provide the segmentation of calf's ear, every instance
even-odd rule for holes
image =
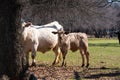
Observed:
[[[71,32],[65,31],[64,34],[69,34]]]
[[[58,32],[51,32],[54,34],[58,34]]]

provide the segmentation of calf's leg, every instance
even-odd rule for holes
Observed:
[[[85,53],[87,63],[86,67],[89,67],[89,52],[88,51],[84,51]]]
[[[89,52],[87,52],[88,58],[87,64],[86,67],[89,67]]]
[[[66,61],[65,63],[66,56],[68,51],[66,49],[63,53],[62,51],[63,57],[62,65],[60,66],[66,66]]]
[[[84,54],[83,50],[80,50],[80,52],[82,59],[82,63],[81,67],[84,67],[85,64],[83,63],[85,63]]]

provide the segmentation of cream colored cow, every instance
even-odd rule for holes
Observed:
[[[22,27],[23,29],[22,33],[24,42],[24,52],[27,53],[27,57],[28,59],[28,55],[31,50],[32,54],[31,53],[32,60],[32,65],[35,65],[35,62],[36,52],[39,51],[43,53],[52,49],[55,53],[55,59],[53,63],[52,64],[54,65],[58,63],[60,59],[62,54],[61,55],[61,51],[58,45],[58,35],[54,35],[52,32],[52,31],[56,31],[60,29],[64,29],[63,28],[57,21],[53,21],[55,22],[52,22],[48,24],[40,26],[34,25],[32,23],[28,22],[27,23],[25,22],[22,23]]]

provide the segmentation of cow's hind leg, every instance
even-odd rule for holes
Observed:
[[[53,65],[58,64],[61,59],[62,55],[60,48],[56,47],[53,49],[53,50],[55,54],[55,59],[53,63],[51,64]]]

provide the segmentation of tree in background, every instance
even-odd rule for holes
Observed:
[[[21,6],[22,0],[1,0],[0,3],[0,80],[22,80],[23,74],[27,68],[26,63],[27,63],[26,60],[22,47],[22,43],[21,28],[21,10],[22,12]]]
[[[95,33],[96,36],[96,32],[93,31],[96,30],[98,34],[98,32],[103,35],[103,32],[101,33],[101,30],[106,32],[116,25],[117,18],[116,14],[117,14],[118,9],[116,9],[111,6],[113,2],[108,2],[108,0],[30,0],[30,2],[28,2],[24,8],[22,13],[22,17],[27,21],[31,21],[34,24],[42,25],[53,21],[55,20],[59,21],[61,25],[65,28],[66,31],[76,32],[77,31],[85,32],[89,34],[91,34]],[[90,33],[91,32],[93,33]]]

